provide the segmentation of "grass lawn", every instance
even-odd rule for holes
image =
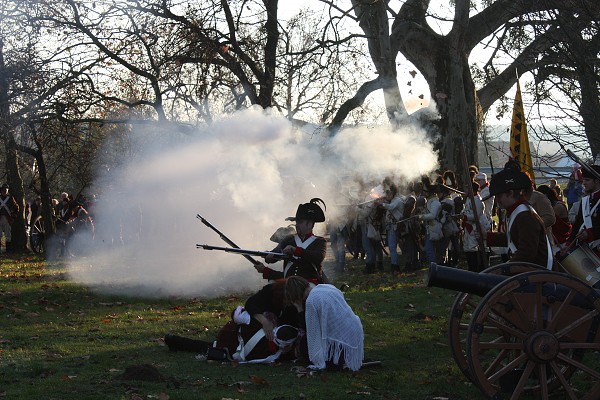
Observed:
[[[425,270],[409,274],[393,275],[388,272],[365,276],[361,273],[364,263],[350,260],[348,272],[333,280],[338,287],[345,282],[347,301],[362,320],[365,333],[365,357],[382,361],[382,366],[363,369],[357,373],[343,372],[328,372],[309,375],[292,363],[279,363],[272,365],[239,365],[197,360],[193,353],[169,352],[161,338],[168,332],[212,341],[220,328],[226,323],[233,307],[244,303],[247,294],[242,293],[219,299],[189,298],[150,299],[99,295],[68,280],[64,266],[59,262],[49,263],[36,256],[5,257],[0,258],[0,399],[315,399],[469,399],[482,398],[479,390],[464,377],[452,358],[446,332],[447,319],[455,292],[424,286]],[[148,373],[138,376],[131,370],[139,371],[143,365],[148,365]]]

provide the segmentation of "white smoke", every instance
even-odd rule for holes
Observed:
[[[98,289],[129,295],[175,296],[212,296],[260,287],[265,283],[249,261],[238,255],[215,251],[196,249],[196,244],[227,245],[195,216],[199,213],[243,249],[270,250],[276,245],[268,240],[277,228],[289,224],[284,218],[294,215],[298,204],[307,202],[314,197],[322,198],[327,205],[326,216],[340,214],[338,204],[346,204],[358,195],[354,180],[378,184],[385,176],[394,176],[400,181],[412,180],[436,167],[436,157],[422,130],[411,126],[396,132],[388,128],[360,128],[344,129],[331,139],[294,129],[285,118],[273,112],[252,108],[223,118],[192,136],[174,133],[156,135],[136,131],[131,138],[138,151],[128,161],[120,174],[111,177],[110,187],[102,189],[92,211],[95,217],[96,235],[92,243],[87,235],[79,235],[72,239],[70,247],[77,256],[70,264],[70,274],[74,280]],[[323,234],[324,224],[316,224]]]

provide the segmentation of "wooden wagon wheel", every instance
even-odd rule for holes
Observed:
[[[33,251],[37,253],[43,253],[44,249],[45,232],[44,229],[43,220],[41,216],[34,221],[31,229],[30,236],[30,240],[31,246]]]
[[[600,323],[600,294],[584,282],[567,274],[545,271],[531,271],[509,278],[498,285],[482,299],[473,313],[466,343],[467,356],[471,374],[483,393],[491,399],[517,399],[530,393],[538,399],[548,399],[551,394],[559,393],[561,399],[578,399],[591,400],[600,398],[600,361],[597,353],[600,349],[598,330]]]
[[[478,295],[463,292],[459,292],[456,296],[452,307],[448,324],[448,333],[452,355],[461,371],[469,380],[473,381],[469,368],[465,347],[466,340],[469,326],[468,322],[480,299]],[[522,262],[510,262],[492,266],[484,270],[482,273],[505,275],[506,276],[513,276],[525,272],[544,269],[537,264]]]

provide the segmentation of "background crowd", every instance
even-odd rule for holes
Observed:
[[[389,258],[391,273],[410,272],[427,266],[432,262],[443,265],[456,267],[462,259],[470,271],[480,271],[490,263],[490,257],[498,258],[502,261],[508,261],[508,249],[487,243],[488,232],[506,232],[505,211],[499,206],[489,190],[491,176],[488,176],[475,165],[470,165],[468,181],[460,185],[454,170],[438,171],[415,182],[402,182],[392,177],[366,185],[362,193],[341,217],[328,220],[328,229],[337,272],[341,274],[345,269],[346,254],[350,253],[352,258],[366,261],[363,273],[368,274],[384,270],[384,259]],[[524,196],[542,220],[554,253],[565,249],[583,192],[581,167],[576,164],[563,190],[556,179],[550,179],[539,186],[534,183],[524,191]],[[505,169],[519,170],[518,164],[511,160],[505,165]]]

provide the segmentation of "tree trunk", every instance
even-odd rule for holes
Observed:
[[[8,181],[10,188],[10,193],[15,199],[19,207],[18,214],[11,227],[12,245],[14,251],[22,251],[26,250],[27,240],[25,221],[25,199],[22,180],[18,165],[18,159],[15,140],[12,131],[13,128],[8,100],[8,75],[4,61],[3,46],[3,39],[0,37],[0,133],[5,147],[6,157],[6,166]]]
[[[464,169],[460,152],[461,144],[465,146],[468,162],[477,165],[477,138],[481,123],[481,119],[476,110],[478,109],[476,94],[469,70],[468,63],[466,56],[457,58],[454,54],[450,54],[448,46],[443,39],[435,53],[435,58],[437,74],[434,82],[428,82],[431,88],[431,98],[435,101],[440,118],[438,123],[439,137],[435,138],[435,149],[439,152],[438,159],[442,169],[449,169],[458,173]]]
[[[386,4],[387,2],[382,1],[374,2],[365,2],[353,0],[352,4],[360,26],[367,37],[369,52],[383,91],[385,105],[388,118],[391,124],[395,126],[408,115],[398,86],[396,64],[395,60],[397,55],[397,51],[393,51],[391,46],[390,33]]]
[[[435,122],[438,132],[437,136],[433,137],[434,147],[438,152],[438,159],[442,169],[450,169],[460,173],[463,167],[459,144],[464,143],[469,163],[477,164],[477,138],[479,129],[483,121],[468,63],[468,56],[465,43],[465,36],[468,31],[468,20],[469,4],[468,0],[457,0],[454,24],[451,32],[444,36],[437,34],[428,26],[426,18],[430,0],[408,0],[401,8],[393,24],[391,45],[394,51],[400,51],[422,73],[430,88],[431,98],[435,103],[439,114],[439,120]]]
[[[260,105],[264,108],[272,106],[276,72],[277,58],[277,46],[279,39],[279,32],[277,15],[278,5],[278,0],[263,0],[267,17],[265,25],[265,29],[267,33],[267,38],[264,51],[264,73],[260,82],[260,88],[259,97]]]

